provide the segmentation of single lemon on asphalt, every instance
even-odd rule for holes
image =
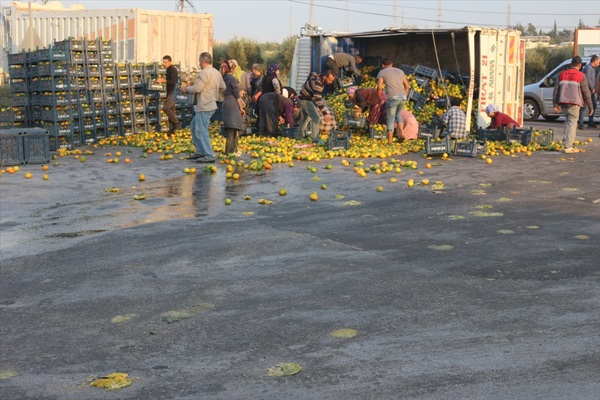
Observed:
[[[287,190],[284,188],[283,188],[279,190],[279,195],[281,196],[285,196],[287,194]]]
[[[384,190],[383,186],[378,186],[377,189],[378,192],[382,192]]]
[[[309,196],[310,200],[313,201],[317,201],[318,199],[318,194],[316,192],[312,192]]]

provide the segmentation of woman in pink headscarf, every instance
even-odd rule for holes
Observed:
[[[363,113],[369,108],[369,115],[368,120],[369,124],[385,124],[387,118],[385,110],[385,106],[387,99],[385,93],[382,92],[380,96],[377,93],[377,89],[367,88],[359,88],[355,86],[352,86],[347,89],[348,99],[353,102],[353,105],[357,105]]]

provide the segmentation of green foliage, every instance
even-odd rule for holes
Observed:
[[[573,54],[573,46],[565,46],[556,48],[552,48],[539,46],[539,47],[527,51],[526,55],[525,70],[525,84],[536,82],[565,60],[572,58]]]
[[[548,71],[547,69],[548,61],[550,55],[549,48],[540,46],[533,49],[527,51],[526,55],[525,72],[525,83],[527,84],[539,81]]]
[[[222,60],[236,59],[241,67],[246,71],[250,70],[251,65],[255,63],[259,63],[267,65],[274,63],[279,64],[281,69],[280,78],[285,85],[291,65],[294,53],[297,36],[294,35],[284,39],[282,43],[271,42],[259,43],[252,39],[235,37],[226,43],[218,43],[213,46],[213,56],[215,68],[219,65]]]
[[[557,48],[552,51],[549,56],[547,68],[548,68],[548,72],[557,66],[562,62],[567,59],[571,59],[573,57],[574,51],[573,45],[568,45],[570,46],[565,46]]]
[[[265,63],[262,54],[262,48],[263,44],[260,44],[254,40],[246,38],[239,38],[235,37],[226,43],[219,43],[214,45],[213,52],[214,65],[217,66],[224,60],[235,59],[244,71],[249,71],[252,63]]]

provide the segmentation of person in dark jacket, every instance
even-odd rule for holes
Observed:
[[[282,85],[278,77],[280,73],[280,70],[278,64],[272,64],[268,67],[266,76],[263,79],[261,87],[262,94],[266,93],[275,92],[281,94]]]
[[[173,133],[182,126],[177,117],[175,111],[174,89],[178,81],[178,75],[177,68],[173,65],[171,56],[165,55],[163,58],[163,64],[166,68],[166,73],[165,78],[160,78],[155,81],[159,83],[166,83],[167,96],[163,106],[163,110],[168,118],[169,129],[168,133],[171,134]]]
[[[565,117],[564,141],[564,153],[577,153],[581,151],[577,148],[573,147],[575,141],[580,108],[587,104],[591,116],[594,111],[589,88],[586,76],[580,70],[583,62],[579,56],[575,56],[571,62],[571,68],[564,70],[559,74],[558,81],[554,88],[553,97],[554,108],[556,112],[562,112]]]
[[[223,122],[226,135],[226,154],[233,154],[239,157],[238,146],[238,139],[240,135],[245,129],[243,121],[244,111],[245,106],[241,98],[237,79],[231,74],[236,67],[230,62],[222,62],[220,70],[226,86],[224,93],[224,98],[221,106],[222,108]]]
[[[260,117],[259,120],[259,135],[268,136],[277,136],[277,132],[279,124],[286,124],[289,128],[294,126],[293,116],[294,114],[294,109],[299,109],[300,105],[298,100],[294,101],[294,98],[287,98],[275,92],[271,92],[269,93],[265,93],[260,97],[259,102]]]

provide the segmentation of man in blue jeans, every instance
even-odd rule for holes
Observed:
[[[402,70],[393,67],[392,59],[386,57],[382,59],[382,68],[377,76],[378,85],[377,88],[377,95],[381,96],[384,83],[387,97],[387,119],[388,141],[389,144],[393,143],[393,136],[396,122],[400,133],[404,128],[404,122],[401,115],[410,87],[405,74]]]
[[[200,54],[199,60],[201,69],[194,86],[185,86],[181,88],[182,93],[196,93],[196,103],[194,107],[195,114],[191,122],[190,127],[192,138],[195,148],[195,153],[186,158],[200,163],[214,163],[215,160],[208,130],[211,117],[217,109],[217,105],[216,101],[219,93],[224,91],[226,87],[225,83],[220,72],[212,66],[212,55],[206,51]]]

